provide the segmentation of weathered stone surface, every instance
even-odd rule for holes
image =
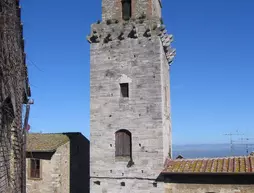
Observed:
[[[93,178],[91,181],[91,186],[92,188],[90,192],[107,193],[156,193],[163,193],[165,188],[164,183],[157,183],[151,180],[147,180],[143,179],[144,180],[136,179],[99,179]],[[100,185],[98,185],[98,180],[100,183]],[[124,184],[125,186],[122,185]]]
[[[156,18],[160,19],[161,17],[161,0],[132,0],[132,19],[143,18],[143,17],[152,18]],[[122,0],[102,0],[102,17],[103,21],[114,19],[120,21],[122,20]]]
[[[91,33],[88,39],[91,44],[90,93],[90,127],[91,131],[90,144],[90,149],[91,155],[90,162],[91,188],[90,192],[96,193],[103,192],[162,192],[164,186],[160,184],[154,188],[153,183],[162,171],[165,158],[171,155],[171,127],[169,85],[169,62],[166,56],[165,46],[163,46],[162,33],[163,27],[158,16],[161,15],[159,1],[138,0],[133,2],[133,20],[126,22],[121,21],[113,23],[101,22],[103,23],[91,25]],[[121,129],[126,129],[132,133],[132,156],[134,164],[132,167],[127,167],[129,161],[120,161],[115,158],[115,132]],[[118,19],[119,10],[117,6],[120,1],[109,1],[103,0],[103,19]],[[129,83],[129,98],[121,98],[120,91],[120,83]],[[145,11],[147,18],[141,19],[137,16]],[[127,185],[121,186],[122,180]],[[113,11],[112,6],[116,6]]]
[[[0,193],[18,193],[23,192],[25,184],[24,182],[25,172],[23,172],[24,159],[24,154],[22,130],[22,105],[27,99],[28,90],[27,83],[27,68],[25,64],[24,41],[22,38],[23,28],[21,24],[19,1],[13,0],[1,0],[0,5],[1,9],[0,18],[0,90]]]

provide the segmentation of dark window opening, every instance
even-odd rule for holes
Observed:
[[[99,181],[95,181],[94,184],[99,185],[102,183]]]
[[[130,19],[132,14],[131,5],[131,0],[122,0],[122,16],[124,20],[128,20]]]
[[[40,178],[41,176],[40,177],[41,164],[39,159],[31,159],[31,163],[30,168],[31,172],[30,170],[30,177],[33,178]]]
[[[116,157],[127,157],[131,158],[132,147],[131,134],[129,131],[125,130],[121,130],[117,132],[116,131],[115,138],[116,138],[115,141],[116,145],[115,143],[116,152],[115,153]]]
[[[6,125],[10,126],[8,125],[11,125],[14,118],[14,113],[13,106],[11,100],[11,99],[9,96],[8,99],[7,97],[3,103],[3,121]]]
[[[2,6],[2,1],[0,1],[0,11],[1,13],[3,9]]]
[[[122,83],[121,85],[120,83],[121,91],[121,97],[126,98],[130,97],[129,96],[129,84],[127,83]]]

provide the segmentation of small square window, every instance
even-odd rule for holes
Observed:
[[[130,97],[129,96],[129,84],[127,83],[122,83],[121,85],[120,83],[121,93],[121,97],[126,98]]]
[[[30,162],[31,160],[30,164],[31,162],[30,167],[30,177],[33,178],[38,179],[42,176],[40,176],[41,170],[41,166],[40,159],[31,159]]]

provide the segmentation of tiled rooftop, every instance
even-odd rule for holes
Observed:
[[[68,136],[64,134],[44,134],[36,133],[32,133],[27,135],[27,144],[26,151],[29,152],[51,152],[56,151],[57,148],[64,144],[68,142],[69,140]]]
[[[220,158],[188,159],[178,159],[176,160],[168,159],[165,164],[165,168],[162,173],[177,174],[185,174],[189,173],[190,174],[213,173],[220,174],[218,173],[225,174],[252,174],[252,172],[254,176],[254,156],[248,156],[244,157],[230,157]]]

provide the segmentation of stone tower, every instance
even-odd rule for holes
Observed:
[[[163,168],[165,159],[171,155],[171,130],[169,68],[174,56],[175,52],[170,46],[173,37],[167,34],[165,27],[162,23],[161,14],[161,0],[102,0],[102,21],[91,25],[91,33],[87,38],[91,45],[90,56],[91,63],[90,74],[90,126],[91,130],[90,143],[90,173],[91,177],[90,188],[90,193],[114,193],[129,192],[134,193],[163,192],[163,184],[155,182]]]

